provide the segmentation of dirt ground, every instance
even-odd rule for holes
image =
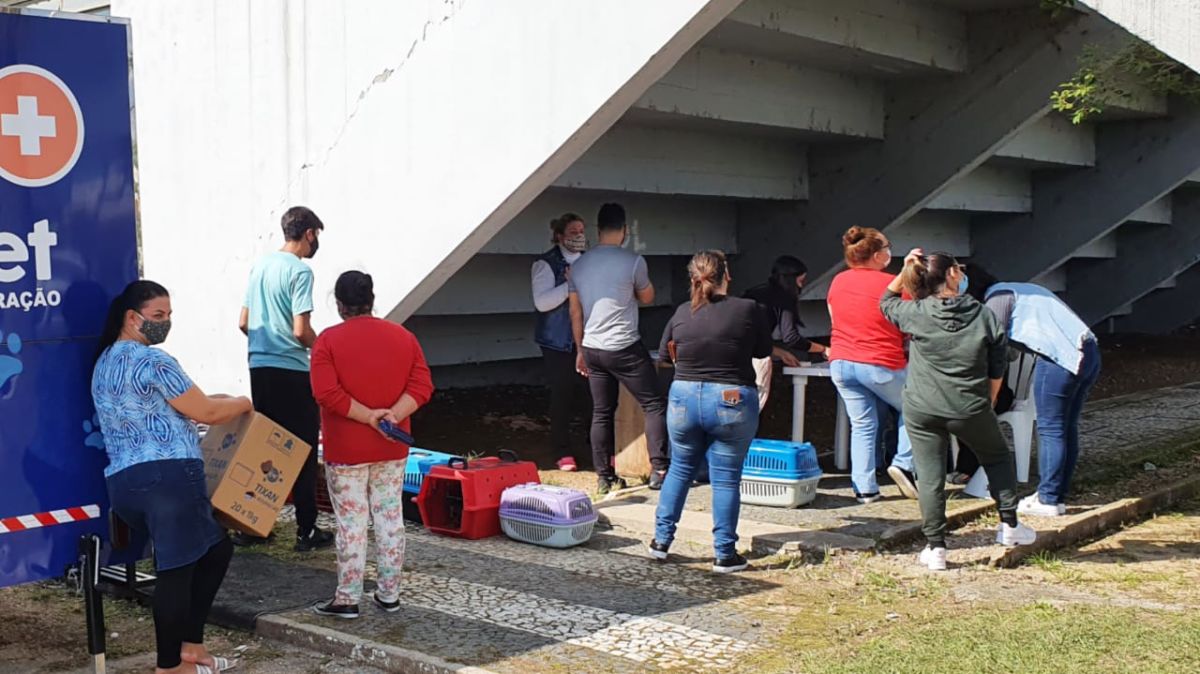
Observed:
[[[536,461],[541,469],[552,469],[556,458],[548,445],[548,389],[529,386],[506,386],[486,388],[439,391],[432,402],[414,418],[414,430],[419,444],[429,449],[454,453],[493,454],[501,448],[513,449],[523,458]],[[1200,332],[1189,331],[1171,336],[1101,335],[1102,375],[1090,398],[1099,399],[1200,380]],[[806,421],[809,439],[821,450],[832,447],[836,399],[834,388],[828,379],[811,379],[808,388]],[[777,375],[769,403],[760,422],[759,437],[786,438],[790,436],[792,396],[790,382]],[[585,401],[577,401],[572,428],[573,451],[582,468],[592,467],[587,442],[590,409]]]
[[[38,674],[54,672],[90,672],[91,659],[88,655],[82,597],[61,582],[48,582],[0,590],[0,609],[4,616],[0,623],[0,674]],[[206,638],[211,652],[229,658],[238,658],[243,666],[236,671],[248,671],[257,674],[373,674],[374,670],[344,663],[329,657],[272,644],[248,634],[210,627]],[[153,623],[149,610],[133,602],[108,599],[105,603],[106,653],[109,674],[145,673],[153,671],[155,660],[152,650],[154,642]]]
[[[1168,673],[1200,671],[1200,501],[1190,501],[1152,519],[1075,548],[1036,556],[1019,568],[1000,571],[985,566],[959,565],[944,573],[931,573],[916,565],[912,552],[846,553],[823,557],[780,556],[756,560],[744,578],[771,589],[731,600],[741,612],[756,612],[784,626],[768,640],[760,642],[735,670],[746,673],[869,674],[957,672],[1059,674]],[[79,597],[59,583],[0,590],[5,619],[0,622],[0,674],[81,671],[87,664]],[[241,655],[244,674],[376,674],[368,668],[221,630],[211,630],[209,642],[216,653]],[[110,671],[125,674],[151,671],[153,641],[149,611],[130,602],[108,601]]]

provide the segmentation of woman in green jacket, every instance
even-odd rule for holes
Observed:
[[[927,545],[919,560],[932,571],[946,569],[946,527],[944,473],[950,434],[970,444],[987,474],[992,495],[997,503],[1001,519],[996,542],[1009,546],[1032,544],[1037,533],[1018,522],[1015,464],[992,409],[1007,365],[1007,339],[994,315],[966,293],[968,278],[953,256],[945,253],[926,254],[915,248],[905,259],[904,269],[890,284],[879,302],[883,316],[911,337],[908,376],[903,395],[903,411],[912,445],[918,482],[919,500]],[[901,301],[901,290],[908,290],[915,301]]]

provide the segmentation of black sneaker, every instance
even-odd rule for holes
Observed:
[[[652,470],[649,477],[648,486],[650,490],[661,490],[666,477],[667,471],[665,470]]]
[[[305,536],[297,535],[297,541],[294,547],[295,552],[309,552],[329,547],[335,544],[335,537],[333,533],[315,527]]]
[[[748,561],[738,553],[734,553],[732,556],[715,560],[711,570],[716,573],[725,574],[738,572],[744,570],[748,567]]]
[[[267,544],[275,538],[273,532],[266,538],[256,536],[244,533],[240,532],[234,532],[230,535],[230,539],[233,545],[240,547],[247,547]]]
[[[335,605],[333,599],[329,601],[317,604],[313,606],[313,610],[316,614],[329,617],[335,617],[345,619],[356,619],[360,617],[359,608],[357,604],[347,605]]]
[[[398,612],[401,606],[398,599],[391,602],[386,602],[381,599],[377,590],[372,595],[374,603],[382,610],[389,613]]]
[[[868,504],[873,503],[882,499],[882,497],[879,492],[874,492],[867,494],[860,494],[856,492],[855,495],[856,500],[861,504]]]
[[[914,475],[911,472],[894,465],[887,469],[888,474],[904,496],[910,499],[918,499],[918,490]]]
[[[669,546],[659,543],[656,539],[652,539],[648,546],[648,551],[652,558],[659,561],[665,561],[668,557],[668,552]]]
[[[605,495],[613,491],[619,491],[627,488],[627,484],[624,479],[617,477],[609,477],[601,476],[598,478],[597,491],[598,495]]]

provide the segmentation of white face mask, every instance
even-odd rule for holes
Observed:
[[[574,253],[580,253],[585,252],[588,246],[588,242],[585,234],[580,234],[563,238],[561,244],[565,250]]]

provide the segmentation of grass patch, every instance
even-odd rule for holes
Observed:
[[[743,670],[749,672],[810,672],[824,674],[890,674],[896,672],[951,672],[1051,674],[1071,673],[1098,674],[1132,671],[1148,674],[1200,671],[1200,615],[1090,606],[1075,606],[1062,609],[1042,603],[1008,610],[977,608],[955,614],[945,606],[931,614],[928,623],[915,625],[910,621],[895,621],[879,636],[845,640],[837,646],[813,652],[810,644],[791,641],[792,631]]]
[[[1054,552],[1043,550],[1032,555],[1025,560],[1026,564],[1048,572],[1055,572],[1061,570],[1065,565],[1065,561]]]
[[[1073,565],[1068,564],[1063,558],[1053,551],[1039,551],[1025,560],[1025,564],[1039,569],[1054,576],[1058,581],[1068,584],[1082,583],[1085,579],[1084,573]]]

